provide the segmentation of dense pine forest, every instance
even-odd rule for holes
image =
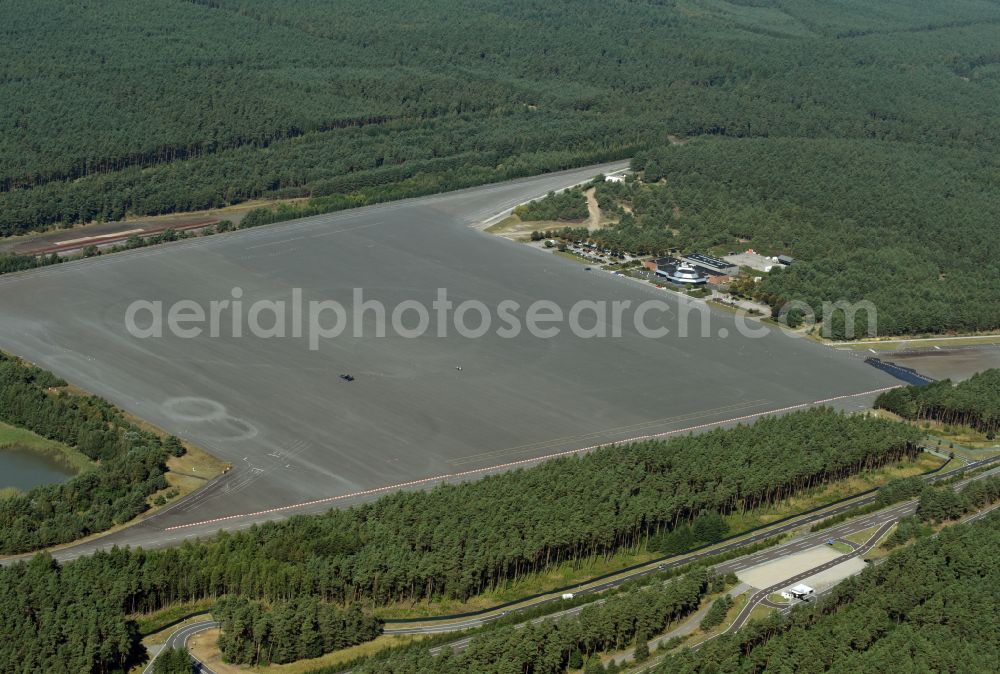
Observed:
[[[367,608],[390,602],[449,597],[462,599],[561,563],[646,546],[650,538],[697,519],[703,511],[741,512],[781,501],[804,490],[914,456],[919,432],[904,424],[817,408],[730,429],[673,439],[613,447],[459,485],[443,485],[428,492],[396,493],[359,507],[257,526],[200,543],[160,550],[111,550],[59,565],[46,556],[0,569],[0,604],[9,618],[0,623],[0,671],[105,671],[136,658],[136,626],[130,616],[187,601],[232,595],[269,604],[312,598],[349,607]],[[39,625],[32,616],[44,614],[54,618]]]
[[[885,544],[889,548],[902,545],[912,540],[932,536],[935,532],[934,525],[956,520],[970,513],[984,509],[1000,500],[1000,477],[994,476],[972,482],[957,491],[945,486],[932,487],[924,483],[919,495],[918,507],[914,515],[902,519]]]
[[[984,508],[1000,499],[1000,477],[991,477],[972,482],[956,492],[952,489],[940,488],[928,488],[923,491],[919,500],[916,516],[923,521],[940,522],[957,519],[968,513]]]
[[[725,636],[698,652],[682,651],[654,671],[666,673],[680,672],[900,672],[933,671],[989,672],[998,648],[990,636],[997,628],[996,587],[984,587],[1000,580],[1000,567],[990,557],[990,546],[1000,542],[1000,517],[995,516],[979,524],[954,527],[895,555],[884,564],[842,584],[818,606],[797,608],[789,618],[779,615],[749,625],[734,636]],[[707,592],[718,592],[726,586],[723,578],[707,579],[701,570],[671,581],[615,595],[585,609],[577,616],[515,628],[496,629],[474,637],[466,650],[432,656],[426,647],[407,648],[378,655],[351,670],[359,673],[412,674],[446,674],[457,672],[558,674],[581,669],[587,674],[612,671],[602,665],[599,655],[635,646],[637,659],[644,650],[639,645],[691,614]],[[701,629],[710,629],[723,622],[734,601],[725,594],[714,601],[701,622]],[[977,622],[981,604],[990,604],[980,624],[971,629],[969,644],[962,638],[969,622]],[[336,667],[314,669],[314,674],[334,674]],[[982,644],[989,649],[966,660]],[[895,662],[894,653],[905,653],[903,662]],[[981,532],[986,537],[966,550]],[[984,588],[977,598],[977,586]]]
[[[0,554],[20,553],[74,540],[128,521],[148,509],[147,496],[167,487],[164,476],[168,455],[181,455],[185,449],[175,437],[162,442],[160,437],[137,427],[106,401],[93,396],[71,395],[65,391],[66,383],[48,372],[0,353],[0,420],[73,447],[99,463],[97,467],[63,483],[36,487],[26,493],[0,498]]]
[[[669,657],[654,671],[664,674],[749,674],[763,672],[890,674],[909,672],[995,672],[1000,656],[1000,613],[1000,559],[995,552],[1000,544],[1000,515],[994,514],[974,523],[950,527],[899,551],[884,562],[839,585],[816,604],[807,604],[793,610],[788,617],[779,615],[745,626],[739,632],[712,640],[696,652],[688,651]]]
[[[567,561],[644,547],[650,537],[696,519],[702,511],[743,512],[780,501],[803,490],[915,455],[916,429],[876,419],[843,415],[826,408],[762,420],[753,425],[662,442],[654,441],[607,449],[461,485],[445,485],[428,492],[398,493],[365,506],[258,528],[224,538],[218,545],[240,553],[217,558],[211,545],[179,553],[175,567],[185,582],[158,582],[136,597],[136,610],[153,610],[174,602],[235,592],[273,601],[286,600],[305,592],[329,601],[380,603],[443,596],[464,599]]]
[[[140,5],[123,0],[87,4],[58,0],[13,0],[3,5],[0,66],[0,233],[12,234],[54,224],[201,208],[261,197],[303,196],[335,199],[380,188],[371,198],[388,198],[625,156],[666,142],[667,134],[771,139],[835,138],[891,142],[915,159],[940,150],[962,153],[974,168],[998,145],[997,5],[989,0],[954,0],[945,4],[901,0],[611,1],[394,0],[372,4],[319,0],[176,0]],[[936,208],[945,227],[961,223],[947,202]],[[823,182],[836,183],[849,176],[834,171]]]
[[[934,420],[945,424],[969,426],[985,434],[990,438],[995,438],[1000,428],[1000,369],[991,369],[974,375],[969,379],[954,385],[948,380],[933,383],[922,387],[910,386],[885,392],[876,399],[875,405],[911,420]]]
[[[886,539],[885,546],[891,548],[904,544],[912,540],[929,536],[935,533],[934,525],[956,520],[970,513],[984,509],[1000,500],[1000,477],[994,476],[972,481],[957,491],[947,484],[930,485],[920,480],[919,490],[912,494],[919,496],[916,513],[901,520],[891,535]]]
[[[696,610],[707,594],[717,594],[738,582],[735,575],[725,578],[708,576],[703,567],[681,577],[622,592],[584,608],[577,616],[494,630],[473,637],[467,649],[455,654],[448,652],[432,656],[426,647],[405,648],[378,655],[351,670],[360,673],[398,674],[501,673],[519,671],[537,674],[558,674],[581,669],[587,674],[608,671],[601,664],[601,655],[634,647],[636,660],[648,655],[647,639],[660,635]],[[918,479],[922,492],[916,517],[904,520],[891,540],[894,545],[931,535],[934,529],[919,522],[952,520],[995,503],[1000,497],[1000,478],[994,477],[972,482],[957,492],[949,486],[933,487]],[[735,601],[724,593],[713,601],[698,624],[701,630],[709,630],[723,623]],[[765,663],[765,671],[781,671],[780,661]],[[337,667],[314,669],[314,674],[333,674]],[[863,650],[864,642],[851,642],[851,648]],[[855,628],[863,631],[872,629],[871,624]],[[793,667],[787,671],[811,671]],[[950,590],[944,589],[943,594],[950,599]],[[832,671],[849,671],[834,667]],[[963,568],[958,574],[970,571]]]
[[[588,210],[585,196],[580,189],[572,189],[557,193],[549,193],[545,198],[527,203],[514,208],[514,214],[524,221],[559,220],[581,220],[588,217]]]
[[[585,607],[578,616],[515,627],[506,627],[474,636],[468,648],[457,654],[448,653],[435,657],[426,648],[411,649],[374,659],[351,670],[360,674],[415,674],[422,673],[449,674],[503,674],[513,672],[529,672],[535,674],[562,674],[570,669],[580,669],[588,662],[599,661],[600,654],[632,646],[664,631],[668,626],[694,613],[706,592],[721,590],[721,579],[713,579],[712,584],[703,569],[685,576],[648,587],[613,595],[605,601]],[[313,674],[334,674],[334,668],[316,670]]]
[[[170,647],[163,650],[157,657],[153,666],[152,674],[190,674],[194,663],[186,650],[182,648]]]
[[[381,633],[381,622],[369,615],[363,614],[356,606],[345,610],[307,597],[290,602],[280,602],[270,605],[237,597],[225,597],[216,604],[212,614],[221,626],[219,647],[226,662],[252,665],[279,664],[317,657],[329,652],[372,640]]]
[[[380,2],[245,0],[6,0],[0,11],[0,238],[82,223],[211,208],[258,199],[303,198],[303,202],[249,212],[242,227],[632,156],[640,181],[597,185],[597,200],[619,223],[591,235],[608,248],[654,254],[680,249],[793,254],[797,262],[746,286],[746,294],[778,307],[789,300],[874,302],[880,335],[1000,330],[1000,0],[384,0]],[[362,506],[265,524],[161,550],[112,549],[60,564],[44,553],[0,569],[0,672],[125,673],[145,660],[136,617],[189,602],[217,602],[225,657],[244,664],[285,663],[371,640],[381,631],[373,610],[391,604],[472,599],[536,575],[626,552],[677,552],[725,536],[735,516],[778,505],[839,480],[914,458],[923,433],[912,425],[818,408],[703,434],[610,447],[471,482],[391,494]],[[919,540],[835,589],[825,599],[668,658],[658,671],[674,673],[995,671],[1000,657],[1000,514],[931,535],[935,527],[1000,497],[1000,483],[990,478],[955,492],[902,481],[885,490],[885,499],[919,494],[918,514],[901,525],[893,541]],[[49,373],[0,353],[0,420],[73,447],[96,462],[95,468],[65,482],[0,497],[0,555],[31,551],[109,529],[146,511],[150,497],[166,487],[166,461],[184,451],[179,441],[144,431],[100,398],[78,394]],[[560,672],[595,665],[595,655],[646,642],[727,584],[698,571],[616,595],[571,619],[479,634],[466,652],[434,660],[423,650],[362,666],[358,672]],[[952,383],[889,391],[877,404],[908,419],[963,424],[994,438],[1000,427],[1000,369]],[[588,216],[584,196],[575,191],[521,209],[522,218],[574,220]],[[60,259],[3,255],[0,274],[56,263]],[[177,651],[160,661],[157,672],[191,670],[187,656]],[[833,336],[849,338],[852,327],[835,318]],[[173,231],[154,241],[129,240],[122,249],[174,239]]]
[[[759,283],[746,283],[741,292],[769,304],[776,313],[791,299],[808,303],[819,318],[823,316],[823,302],[871,302],[877,310],[877,333],[885,335],[1000,329],[1000,239],[995,234],[1000,215],[1000,162],[995,155],[964,149],[944,149],[885,141],[816,139],[723,139],[713,138],[641,152],[632,160],[643,181],[598,184],[597,197],[601,209],[619,220],[615,226],[594,232],[570,231],[568,236],[589,238],[604,248],[656,255],[675,249],[727,253],[752,249],[767,255],[790,254],[798,261],[789,267],[777,266]],[[862,310],[849,327],[842,313],[835,313],[828,327],[833,338],[867,336],[868,314]]]

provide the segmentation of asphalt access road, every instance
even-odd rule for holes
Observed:
[[[661,563],[653,563],[604,581],[593,583],[586,583],[526,602],[508,610],[499,609],[458,620],[445,616],[423,620],[419,623],[386,621],[384,630],[386,634],[437,633],[462,630],[482,626],[508,613],[556,601],[562,592],[571,592],[576,596],[602,592],[646,575],[683,566],[757,543],[874,502],[878,494],[871,494],[818,512],[803,516],[744,537],[698,552],[677,557]],[[825,543],[829,538],[837,539],[868,528],[896,521],[915,512],[917,500],[910,500],[845,522],[816,532],[799,536],[789,542],[718,564],[713,567],[720,574],[734,573],[782,558]],[[992,457],[932,475],[925,478],[931,482],[957,476],[968,471],[1000,463],[1000,457]],[[997,473],[999,467],[959,481],[952,486],[958,490],[970,481],[981,479]],[[571,614],[579,609],[570,609],[555,615]]]
[[[814,534],[809,534],[789,543],[722,563],[713,567],[715,573],[724,574],[747,569],[822,544],[832,536],[842,536],[869,528],[876,525],[881,525],[878,531],[865,546],[857,546],[855,551],[772,587],[755,593],[744,610],[733,624],[726,632],[742,627],[754,606],[762,602],[772,593],[855,556],[866,554],[888,529],[901,517],[912,513],[913,504],[905,504]],[[480,627],[500,617],[500,614],[482,618],[477,618],[440,625],[425,625],[417,627],[391,627],[388,622],[383,634],[430,634],[459,631]],[[587,607],[603,602],[604,598],[593,602],[538,617],[517,625],[516,627],[575,616]],[[446,648],[454,652],[460,652],[466,649],[475,637],[466,636],[430,649],[430,654],[436,655]],[[615,582],[576,593],[581,594],[605,590],[621,582]],[[691,563],[690,558],[686,558],[675,564],[664,565],[665,568]],[[341,674],[350,674],[351,670],[346,670]],[[632,579],[642,574],[636,574],[628,578]]]
[[[274,509],[444,475],[455,479],[481,476],[480,470],[603,443],[717,423],[899,383],[848,354],[772,331],[757,340],[739,336],[733,314],[695,302],[692,316],[707,315],[708,327],[693,319],[687,338],[679,335],[680,315],[690,309],[677,294],[583,267],[571,260],[481,232],[473,225],[518,203],[618,167],[622,163],[569,171],[171,244],[0,277],[0,348],[29,360],[232,463],[234,468],[215,484],[141,524],[61,555],[67,557],[114,544],[160,546],[295,513],[317,512],[375,497],[377,492],[280,511]],[[125,308],[136,299],[165,304],[189,298],[208,310],[208,302],[229,299],[238,285],[245,308],[257,300],[290,300],[292,288],[302,288],[304,301],[332,299],[344,303],[350,314],[353,287],[393,308],[408,299],[430,303],[442,287],[454,303],[476,298],[492,309],[508,298],[524,307],[543,298],[566,310],[580,300],[664,300],[666,311],[647,314],[646,325],[671,329],[666,338],[644,338],[627,321],[621,337],[582,339],[564,330],[555,338],[501,337],[493,330],[480,339],[425,337],[374,337],[373,312],[362,321],[367,336],[342,335],[311,350],[305,338],[234,338],[223,320],[222,336],[135,338],[124,329]],[[873,395],[835,400],[834,405],[854,409],[869,406]],[[355,375],[353,383],[339,379],[341,372]]]
[[[206,620],[189,624],[173,632],[164,643],[163,648],[182,648],[186,651],[189,639],[199,633],[219,626],[218,621]],[[199,674],[216,674],[209,667],[193,656],[191,656],[193,663],[193,671]],[[151,674],[156,658],[152,657],[141,674]]]
[[[784,612],[790,607],[780,607],[767,601],[767,597],[771,594],[843,562],[850,558],[866,554],[885,534],[894,525],[896,520],[890,520],[883,523],[864,545],[860,546],[853,552],[819,566],[813,568],[765,589],[759,590],[748,599],[747,603],[727,629],[722,632],[691,647],[691,650],[698,650],[707,643],[725,634],[739,630],[748,621],[753,609],[760,605],[767,605]],[[645,664],[642,668],[635,670],[636,674],[653,670],[660,665],[665,656],[660,656]],[[868,527],[861,527],[856,530],[861,530]]]
[[[718,574],[736,573],[823,544],[830,538],[836,539],[874,527],[879,527],[864,545],[851,544],[853,552],[754,593],[735,621],[723,634],[739,629],[747,620],[754,606],[769,603],[765,600],[771,594],[849,559],[867,554],[892,526],[902,518],[913,514],[916,508],[916,500],[910,500],[818,532],[806,534],[784,544],[715,565],[711,568]],[[384,634],[429,634],[470,629],[481,626],[506,614],[506,612],[439,625],[423,625],[415,627],[393,627],[391,622],[386,623]],[[648,573],[691,563],[693,557],[686,557],[655,568],[641,570],[615,582],[590,587],[575,594],[601,591]],[[536,618],[518,625],[565,618],[578,614],[587,606],[604,601],[600,599],[592,603],[567,609]],[[429,649],[435,655],[446,647],[457,652],[468,647],[474,637],[469,636]],[[955,483],[952,488],[959,489],[969,482],[993,475],[1000,469],[994,469]],[[968,469],[964,467],[933,476],[935,480],[953,476]],[[982,518],[999,506],[993,506],[974,516],[967,519],[966,523]],[[639,671],[646,672],[656,667],[662,658],[657,658]],[[812,519],[824,519],[835,512],[827,511]],[[972,467],[988,465],[994,461],[982,461]],[[772,530],[761,536],[772,536],[777,532]],[[789,607],[775,607],[786,612]],[[795,525],[800,526],[805,522],[799,520]],[[743,541],[738,545],[745,545],[748,541]],[[702,644],[697,644],[694,649],[700,648]]]
[[[803,572],[766,588],[761,589],[754,593],[728,629],[724,633],[739,630],[747,621],[756,605],[767,603],[767,597],[772,594],[830,568],[850,558],[862,556],[868,553],[899,520],[914,513],[917,505],[913,502],[908,502],[880,512],[875,516],[854,522],[849,530],[842,529],[837,535],[840,536],[870,528],[874,525],[878,525],[878,529],[872,534],[864,544],[859,546],[851,544],[854,550],[850,553]],[[982,518],[997,508],[1000,504],[989,507],[962,522],[966,524]],[[777,607],[783,610],[787,607]]]
[[[746,555],[716,565],[711,568],[720,575],[739,572],[823,544],[830,538],[841,540],[845,536],[874,527],[880,528],[864,545],[849,543],[855,550],[849,555],[839,558],[754,594],[744,611],[748,617],[753,605],[764,603],[770,594],[849,558],[866,554],[894,523],[915,512],[917,500],[910,500],[817,532],[805,534],[781,545]],[[689,564],[705,556],[719,554],[735,547],[742,547],[756,541],[771,537],[790,528],[798,528],[810,522],[827,518],[847,508],[854,508],[872,501],[873,496],[835,509],[831,509],[710,551],[682,557],[667,563],[640,569],[614,581],[590,586],[574,591],[576,595],[600,592],[647,574]],[[455,632],[481,627],[507,614],[556,600],[551,598],[520,606],[516,609],[455,621],[409,626],[405,623],[386,622],[383,633],[392,635],[411,634],[431,634]],[[167,645],[183,645],[194,634],[219,626],[215,621],[205,620],[181,628],[167,641]],[[521,625],[574,616],[587,607],[605,600],[599,599],[594,602],[551,613],[527,621]],[[930,480],[938,480],[957,475],[965,471],[995,463],[999,458],[991,458],[932,476]],[[468,635],[429,650],[435,655],[446,647],[456,652],[466,649],[474,637]],[[1000,469],[994,469],[958,482],[952,488],[959,489],[970,481],[981,479],[994,474]],[[979,519],[997,508],[999,503],[967,519],[966,523]],[[746,622],[745,616],[738,626]],[[146,670],[153,666],[151,661]]]
[[[897,520],[891,520],[883,523],[869,539],[861,546],[852,552],[813,568],[766,588],[760,589],[749,598],[746,604],[728,629],[724,633],[739,630],[749,618],[754,608],[763,601],[771,594],[835,566],[851,558],[861,556],[870,551],[874,546],[895,524]]]

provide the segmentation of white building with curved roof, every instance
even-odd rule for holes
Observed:
[[[657,264],[656,274],[674,283],[681,285],[701,285],[707,283],[707,276],[698,269],[682,261],[680,264]]]

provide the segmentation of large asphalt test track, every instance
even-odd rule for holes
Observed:
[[[582,266],[552,254],[486,234],[474,225],[516,204],[590,178],[609,164],[339,213],[55,266],[0,278],[0,349],[17,354],[232,463],[232,470],[196,494],[136,526],[59,554],[67,558],[111,543],[154,546],[297,513],[315,512],[372,498],[384,486],[426,488],[440,476],[464,479],[540,457],[609,442],[711,425],[828,400],[835,406],[854,409],[870,405],[872,395],[846,397],[899,383],[851,355],[777,333],[753,339],[738,335],[733,315],[713,308],[707,335],[696,320],[687,337],[677,336],[681,309],[677,294]],[[455,303],[474,298],[493,308],[508,298],[524,306],[543,298],[567,309],[579,300],[664,300],[670,311],[647,313],[644,323],[672,330],[659,340],[640,336],[628,319],[621,337],[581,339],[564,328],[556,338],[496,336],[497,323],[483,338],[447,337],[373,337],[373,314],[365,316],[366,337],[356,338],[348,331],[311,351],[305,338],[219,337],[137,339],[125,330],[125,308],[136,299],[170,303],[191,298],[207,309],[209,301],[229,299],[238,285],[245,306],[258,299],[290,300],[293,287],[302,289],[304,301],[333,299],[350,308],[354,287],[391,308],[408,299],[429,305],[441,287]],[[341,372],[355,375],[353,383],[339,379]]]

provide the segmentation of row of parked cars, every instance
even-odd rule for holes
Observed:
[[[591,262],[604,265],[615,264],[621,264],[632,261],[634,257],[626,253],[616,253],[608,249],[601,249],[591,243],[576,241],[568,246],[569,250],[575,254]]]

